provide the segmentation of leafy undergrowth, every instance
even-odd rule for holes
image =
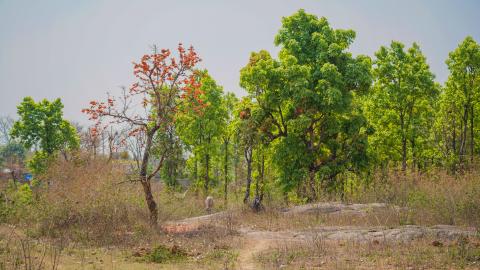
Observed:
[[[183,250],[182,249],[175,245],[170,248],[167,247],[163,245],[158,245],[148,254],[146,255],[145,259],[150,262],[157,263],[175,262],[185,260],[187,256],[187,253]]]

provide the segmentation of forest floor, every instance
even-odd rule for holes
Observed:
[[[59,258],[58,269],[237,269],[241,270],[254,269],[480,269],[480,241],[478,233],[474,228],[469,228],[446,225],[425,226],[415,225],[399,225],[398,221],[408,210],[380,203],[366,204],[319,203],[254,213],[246,210],[227,211],[164,223],[161,228],[163,238],[159,241],[168,248],[167,254],[157,254],[157,250],[149,244],[141,243],[133,247],[88,248],[77,246],[71,246],[64,248]],[[156,253],[160,259],[167,258],[161,263],[155,263],[145,258],[151,258]],[[38,260],[42,253],[42,249],[38,248],[29,254]],[[5,235],[10,228],[3,227],[0,234]],[[21,249],[34,244],[22,243]],[[53,261],[45,259],[45,266]],[[19,237],[21,232],[14,232]]]

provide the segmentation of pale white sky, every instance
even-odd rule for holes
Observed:
[[[87,123],[80,111],[90,100],[104,98],[107,91],[115,93],[120,91],[119,86],[129,86],[133,80],[131,63],[149,51],[153,43],[162,48],[176,48],[178,42],[195,46],[203,60],[202,65],[227,90],[243,96],[244,92],[239,86],[239,71],[247,62],[250,52],[266,49],[275,54],[279,51],[272,43],[281,23],[281,18],[292,14],[302,7],[306,12],[326,17],[335,28],[346,28],[356,30],[357,37],[351,49],[354,54],[366,54],[371,56],[382,45],[388,45],[393,38],[409,45],[414,41],[418,42],[439,82],[443,82],[449,74],[444,61],[450,52],[468,35],[480,42],[480,1],[412,0],[405,1],[385,0],[289,0],[265,0],[219,1],[207,0],[175,1],[83,0],[48,1],[0,0],[0,115],[16,116],[16,106],[24,96],[31,96],[36,99],[60,97],[65,105],[64,113],[67,119]]]

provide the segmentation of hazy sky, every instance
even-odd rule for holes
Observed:
[[[388,45],[391,40],[397,40],[409,45],[414,41],[418,42],[439,82],[443,82],[449,74],[444,61],[450,52],[469,34],[480,43],[480,1],[442,1],[438,0],[420,1],[327,0],[307,1],[292,0],[212,1],[207,0],[175,1],[117,1],[81,0],[47,1],[0,0],[0,115],[16,116],[16,106],[24,96],[31,96],[37,99],[60,97],[65,105],[64,113],[67,119],[86,123],[86,117],[79,112],[90,100],[103,98],[106,92],[119,93],[119,86],[129,86],[133,80],[131,63],[149,51],[153,43],[162,48],[176,48],[178,42],[195,46],[203,60],[202,64],[225,90],[244,96],[244,92],[239,86],[239,71],[247,62],[250,52],[265,49],[276,54],[279,50],[273,46],[274,37],[280,26],[282,17],[290,15],[302,7],[306,12],[327,17],[334,28],[346,28],[356,30],[357,37],[351,49],[354,54],[372,55],[382,45]]]

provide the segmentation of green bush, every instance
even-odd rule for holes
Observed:
[[[147,255],[147,260],[151,262],[160,263],[164,263],[173,261],[177,261],[185,258],[186,257],[186,253],[182,250],[177,247],[178,246],[173,246],[172,248],[168,248],[162,245],[159,245],[152,250],[150,254]]]
[[[27,184],[18,185],[12,181],[10,181],[2,195],[3,198],[0,201],[0,222],[17,221],[21,219],[29,213],[30,207],[34,202],[33,193],[29,185]]]

